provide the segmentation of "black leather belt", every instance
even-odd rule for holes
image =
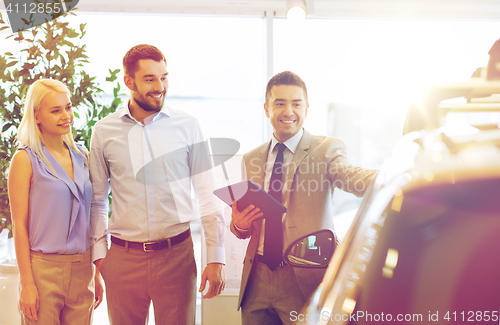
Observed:
[[[163,240],[151,242],[135,242],[123,240],[113,236],[111,236],[111,242],[117,245],[134,249],[139,249],[148,252],[158,250],[169,247],[173,246],[182,242],[190,237],[190,228],[184,232],[176,236],[168,238]]]
[[[257,254],[257,259],[258,261],[267,265],[267,264],[264,260],[264,259],[263,255]],[[285,261],[283,259],[280,264],[278,266],[282,267],[283,266],[287,265]]]

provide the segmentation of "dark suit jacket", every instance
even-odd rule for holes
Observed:
[[[288,246],[292,241],[311,232],[322,229],[334,229],[333,221],[332,202],[335,186],[361,197],[376,174],[376,171],[353,166],[347,161],[344,143],[339,139],[323,136],[313,136],[305,130],[299,143],[292,160],[284,172],[283,203],[287,208],[286,216],[284,222],[284,249]],[[257,252],[262,221],[254,221],[249,231],[238,231],[231,222],[230,229],[237,237],[243,239],[251,237],[247,250],[244,262],[238,307],[242,304],[247,283],[253,267]],[[267,160],[268,152],[271,142],[269,141],[244,155],[243,160],[247,177],[264,189],[264,166]],[[319,284],[326,270],[320,269],[303,269],[295,268],[295,273],[300,286],[307,299]]]

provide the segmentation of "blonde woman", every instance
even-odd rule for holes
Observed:
[[[8,186],[15,245],[20,274],[20,295],[19,304],[24,324],[91,324],[93,309],[99,305],[102,299],[102,288],[99,274],[94,275],[91,259],[90,208],[92,192],[87,163],[87,154],[84,148],[73,141],[71,129],[73,115],[69,90],[65,85],[55,80],[46,79],[36,81],[30,88],[26,97],[23,117],[18,130],[19,147],[11,162]]]

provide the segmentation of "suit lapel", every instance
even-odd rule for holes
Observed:
[[[245,168],[247,179],[251,180],[259,186],[259,187],[264,188],[265,171],[264,167],[267,161],[268,152],[271,141],[261,146],[260,150],[257,150],[256,154],[248,157],[248,165],[245,160]],[[262,223],[262,219],[258,221],[253,223],[251,227],[255,227],[252,233],[253,233],[252,237],[259,238]]]
[[[303,135],[297,147],[292,160],[290,164],[286,167],[286,177],[284,185],[283,193],[284,197],[283,198],[283,202],[288,202],[289,197],[291,189],[293,184],[292,184],[295,173],[299,167],[304,158],[307,156],[309,147],[312,139],[312,135],[308,132],[305,129]]]
[[[292,186],[294,176],[302,161],[307,155],[312,140],[312,136],[308,131],[304,130],[304,133],[297,147],[292,160],[285,170],[286,175],[284,180],[283,197],[282,202],[288,202],[289,197]],[[245,163],[247,178],[250,179],[262,188],[264,188],[264,173],[265,171],[263,167],[266,163],[270,145],[271,145],[271,140],[260,148],[254,156],[249,156],[247,160],[245,160],[251,163]],[[261,220],[256,225],[257,231],[260,232]]]
[[[249,165],[245,163],[246,174],[247,178],[251,180],[255,183],[262,188],[264,188],[265,170],[264,167],[267,161],[267,158],[269,147],[271,143],[272,142],[262,145],[261,149],[260,149],[255,156],[248,156]]]

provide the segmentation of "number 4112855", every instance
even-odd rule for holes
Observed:
[[[57,14],[62,11],[61,4],[59,3],[29,3],[31,4],[23,3],[24,4],[14,3],[16,4],[9,3],[6,9],[7,13],[24,13],[37,14],[35,13],[44,14],[50,14],[54,13]]]
[[[499,310],[493,311],[463,311],[458,313],[456,312],[447,312],[443,318],[444,320],[451,321],[457,321],[482,322],[494,321],[495,322],[499,320]]]

